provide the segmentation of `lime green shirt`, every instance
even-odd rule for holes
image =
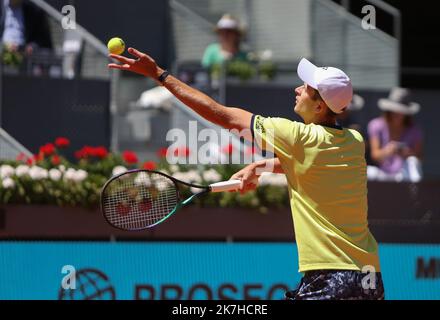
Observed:
[[[367,199],[367,184],[364,140],[360,133],[351,129],[333,128],[312,124],[307,125],[281,118],[264,118],[256,115],[252,125],[255,138],[259,146],[276,154],[280,161],[288,182],[290,202],[299,257],[299,272],[326,269],[349,270],[362,270],[364,266],[374,267],[376,272],[380,271],[377,242],[369,231],[367,217],[368,206]]]
[[[206,68],[208,68],[216,64],[220,64],[224,62],[224,57],[221,51],[221,49],[220,44],[216,43],[213,43],[208,46],[205,51],[202,60],[202,66]],[[236,59],[246,61],[247,59],[247,55],[244,51],[240,51],[231,59]]]

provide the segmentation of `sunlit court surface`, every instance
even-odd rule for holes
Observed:
[[[301,306],[303,300],[332,300],[328,305],[337,305],[343,300],[364,300],[383,306],[398,300],[440,300],[440,149],[437,141],[440,91],[440,43],[436,31],[440,25],[433,7],[394,0],[204,0],[128,1],[0,0],[0,300],[47,300],[52,301],[105,300],[144,301],[162,318],[196,318],[273,319]]]

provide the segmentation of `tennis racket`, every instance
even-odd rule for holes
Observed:
[[[113,177],[105,184],[101,193],[101,209],[107,222],[114,227],[123,230],[131,231],[142,230],[153,227],[163,222],[181,208],[192,201],[196,197],[201,196],[210,192],[221,192],[238,190],[241,186],[241,180],[233,180],[220,182],[204,186],[188,183],[174,178],[161,172],[146,170],[132,170]],[[184,186],[200,189],[200,192],[194,193],[186,199],[181,199],[180,187]]]

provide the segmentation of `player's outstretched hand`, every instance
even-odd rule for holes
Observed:
[[[232,180],[236,179],[237,180],[241,180],[242,182],[242,186],[240,190],[239,191],[243,194],[250,191],[255,190],[258,186],[258,175],[257,177],[255,166],[252,164],[247,166],[238,172],[233,175],[230,179]]]
[[[151,57],[146,54],[139,51],[133,48],[129,48],[128,51],[135,59],[128,58],[120,55],[110,54],[109,57],[116,60],[122,64],[111,63],[107,66],[111,69],[117,69],[129,71],[149,77],[156,79],[161,70],[156,63]]]

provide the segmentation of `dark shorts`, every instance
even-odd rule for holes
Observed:
[[[359,271],[345,270],[318,270],[306,272],[299,285],[298,289],[286,292],[285,296],[287,300],[384,300],[384,288],[381,273],[363,273]]]

